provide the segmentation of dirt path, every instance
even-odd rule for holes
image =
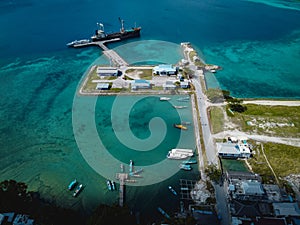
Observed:
[[[274,176],[276,180],[276,182],[279,186],[279,181],[273,169],[266,156],[264,151],[263,144],[261,144],[261,149],[264,157],[268,165]]]
[[[285,101],[269,100],[251,100],[247,101],[247,100],[242,102],[245,104],[250,104],[267,105],[272,105],[289,106],[300,106],[300,101]]]
[[[275,137],[267,136],[263,135],[249,134],[236,130],[229,130],[231,131],[226,131],[218,133],[213,135],[214,138],[221,139],[225,138],[229,136],[245,136],[251,139],[263,142],[270,142],[284,144],[293,146],[300,147],[300,138],[293,138]]]

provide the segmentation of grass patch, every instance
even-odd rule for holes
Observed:
[[[134,74],[134,75],[139,77],[140,79],[151,80],[152,80],[152,69],[129,69],[124,72],[129,76],[132,74]]]
[[[215,88],[210,88],[206,90],[205,93],[209,100],[213,103],[220,103],[224,102],[224,96],[222,90]]]
[[[281,144],[269,143],[264,143],[263,146],[266,156],[275,173],[278,178],[282,178],[290,174],[300,174],[300,148],[298,147],[290,146]],[[256,153],[253,158],[248,160],[254,172],[260,174],[263,178],[264,183],[274,183],[275,181],[272,172],[268,166],[262,152],[260,145],[255,148]]]
[[[197,61],[193,63],[198,67],[205,67],[205,64],[201,61]]]
[[[125,80],[134,80],[131,78],[126,75],[125,76]]]
[[[194,56],[196,56],[200,59],[200,58],[197,53],[196,51],[190,51],[189,54],[189,58],[193,61],[194,61],[194,64],[198,67],[205,67],[205,65],[201,60],[197,60],[195,61],[193,60]]]
[[[88,76],[87,81],[85,84],[85,86],[83,88],[84,91],[92,91],[96,89],[97,83],[93,83],[92,81],[94,80],[98,80],[100,79],[96,72],[96,67],[86,76]]]
[[[190,51],[189,53],[189,57],[192,61],[193,59],[194,56],[198,56],[197,52],[195,51]]]
[[[220,107],[210,107],[209,110],[210,119],[211,123],[212,133],[218,133],[223,131],[224,125],[224,118],[223,109]]]
[[[241,113],[235,112],[234,115],[230,115],[233,122],[240,126],[243,131],[248,132],[254,132],[259,134],[276,136],[287,137],[300,137],[300,106],[269,106],[250,104],[246,104],[247,108],[245,112]]]
[[[97,83],[94,83],[93,80],[114,80],[118,78],[117,76],[110,76],[104,77],[102,78],[97,75],[97,67],[94,67],[87,76],[87,79],[85,84],[83,88],[84,91],[88,92],[96,90]],[[111,87],[111,83],[110,81],[110,85]]]
[[[152,86],[152,90],[163,90],[163,87],[161,86]]]
[[[118,78],[118,76],[108,76],[104,78],[102,79],[104,80],[114,80]]]

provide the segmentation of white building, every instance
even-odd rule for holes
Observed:
[[[228,143],[217,143],[217,147],[218,155],[223,158],[249,158],[251,155],[251,151],[248,145],[244,144]]]
[[[109,83],[103,83],[105,82],[101,83],[97,83],[96,89],[99,90],[108,90],[109,88]]]
[[[259,195],[263,195],[265,193],[263,189],[262,185],[259,181],[255,180],[246,180],[241,182],[241,190],[244,192],[240,194],[249,195],[255,195],[255,196]]]
[[[153,70],[153,74],[160,75],[160,76],[169,75],[175,75],[177,74],[177,70],[172,65],[168,64],[169,65],[164,64],[163,65],[159,65],[154,67]]]
[[[151,86],[150,82],[146,80],[141,79],[139,80],[133,80],[131,84],[131,90],[146,89],[150,89],[151,87]]]
[[[163,85],[163,89],[166,90],[175,90],[177,86],[175,85],[173,81],[166,81]]]
[[[190,88],[190,84],[189,81],[181,81],[180,83],[180,87],[184,89]]]
[[[119,72],[119,70],[117,68],[113,67],[97,67],[97,75],[101,77],[102,76],[118,76]]]

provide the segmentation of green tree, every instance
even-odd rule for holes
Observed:
[[[221,177],[221,170],[216,167],[217,166],[212,164],[208,166],[205,170],[206,174],[209,176],[212,181],[219,182],[219,181]]]

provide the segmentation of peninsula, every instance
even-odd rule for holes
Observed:
[[[187,215],[191,215],[195,218],[201,218],[204,214],[209,212],[216,217],[219,224],[229,224],[235,220],[243,220],[244,215],[251,220],[253,216],[248,213],[242,215],[239,207],[250,207],[253,202],[248,200],[252,198],[258,204],[266,204],[273,207],[285,207],[287,199],[282,194],[282,190],[292,201],[287,207],[293,208],[299,198],[299,184],[297,180],[300,172],[298,165],[288,172],[276,171],[276,167],[268,156],[268,152],[264,152],[264,146],[270,149],[270,142],[288,145],[295,151],[299,151],[300,143],[296,127],[299,123],[299,115],[290,121],[283,122],[279,121],[269,121],[257,126],[268,126],[269,131],[273,126],[289,130],[290,134],[294,134],[293,138],[275,137],[265,133],[257,134],[248,133],[249,127],[245,130],[238,130],[238,125],[234,118],[256,106],[291,107],[299,107],[300,101],[277,101],[265,100],[255,101],[251,100],[244,102],[240,99],[233,98],[225,91],[206,88],[205,75],[209,73],[216,73],[221,67],[214,65],[206,64],[189,42],[181,43],[184,58],[174,65],[131,66],[114,51],[99,45],[112,63],[112,66],[102,65],[94,65],[89,68],[79,90],[79,95],[134,95],[138,94],[165,95],[175,95],[179,94],[190,95],[193,113],[193,122],[198,158],[198,168],[202,178],[190,186],[185,186],[185,181],[181,181],[181,188],[191,190],[190,194],[195,204],[189,205],[174,217],[187,218]],[[224,167],[223,162],[228,158],[245,162],[249,172],[232,171]],[[265,171],[259,170],[256,164],[259,163],[257,158],[268,166],[264,170],[270,170],[271,180],[264,176]],[[258,119],[250,115],[247,124],[254,128]],[[253,185],[258,190],[254,193],[247,192],[246,185]],[[266,214],[274,220],[278,220],[270,209]],[[256,216],[262,216],[261,212],[252,209]],[[276,192],[279,197],[275,200],[270,197]],[[278,178],[277,173],[286,177]],[[167,101],[168,97],[160,98]],[[292,154],[296,159],[299,155]],[[276,148],[281,145],[275,144]],[[290,216],[286,214],[284,218]],[[273,194],[272,190],[276,190]]]

